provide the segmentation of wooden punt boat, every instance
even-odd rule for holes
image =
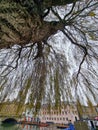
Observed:
[[[40,127],[46,127],[50,125],[48,123],[38,122],[40,123],[36,122],[24,121],[20,121],[19,124],[30,125],[36,125]]]
[[[56,127],[60,129],[64,129],[70,127],[66,125],[57,125]]]

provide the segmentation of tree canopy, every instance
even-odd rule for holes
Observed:
[[[34,0],[0,0],[0,91],[1,101],[10,100],[16,101],[24,103],[27,103],[31,106],[35,106],[38,110],[43,102],[47,102],[51,105],[54,101],[56,106],[60,105],[61,101],[77,101],[80,105],[79,101],[86,101],[90,106],[93,101],[97,102],[98,78],[97,66],[98,62],[98,54],[97,50],[98,46],[97,39],[98,41],[98,14],[98,4],[97,0]],[[15,95],[13,98],[13,94]]]

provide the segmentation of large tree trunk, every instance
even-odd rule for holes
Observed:
[[[58,6],[69,4],[73,3],[77,1],[81,1],[79,0],[43,0],[43,4],[47,9],[47,7]]]
[[[2,1],[4,0],[1,0],[0,5],[0,48],[7,48],[14,45],[14,44],[25,45],[23,44],[27,44],[30,42],[34,42],[32,43],[39,42],[45,40],[50,36],[55,33],[63,27],[62,23],[58,22],[52,23],[54,22],[45,22],[40,16],[38,9],[40,8],[36,6],[37,2],[35,5],[33,0],[33,3],[29,3],[25,4],[18,1],[18,3],[14,0],[9,2],[8,0]],[[63,5],[77,1],[75,0],[59,0],[55,1],[51,0],[45,0],[39,4],[42,6],[40,6],[41,10],[42,11],[48,8],[53,6],[62,5]],[[33,8],[33,12],[29,12],[32,10],[28,8]],[[40,12],[42,13],[44,12]]]

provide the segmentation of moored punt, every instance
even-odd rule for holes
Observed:
[[[37,125],[40,127],[46,127],[50,125],[46,123],[42,123],[42,122]]]
[[[40,127],[45,127],[49,126],[49,124],[41,122],[40,123],[36,122],[26,121],[21,121],[18,123],[26,125],[36,125]]]
[[[60,129],[64,129],[70,127],[66,125],[57,125],[56,127]]]
[[[37,125],[38,123],[37,122],[25,121],[20,121],[19,124],[32,125]]]

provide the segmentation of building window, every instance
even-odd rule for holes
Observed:
[[[62,120],[62,118],[59,119]]]
[[[65,111],[65,114],[67,114],[67,111]]]
[[[75,117],[75,121],[77,121],[78,120],[76,116]]]
[[[63,121],[65,121],[65,118],[63,118]]]
[[[68,122],[68,117],[66,119]]]
[[[53,119],[56,120],[56,118]]]
[[[64,111],[62,111],[63,116],[64,115]]]
[[[56,119],[59,120],[59,118]]]

